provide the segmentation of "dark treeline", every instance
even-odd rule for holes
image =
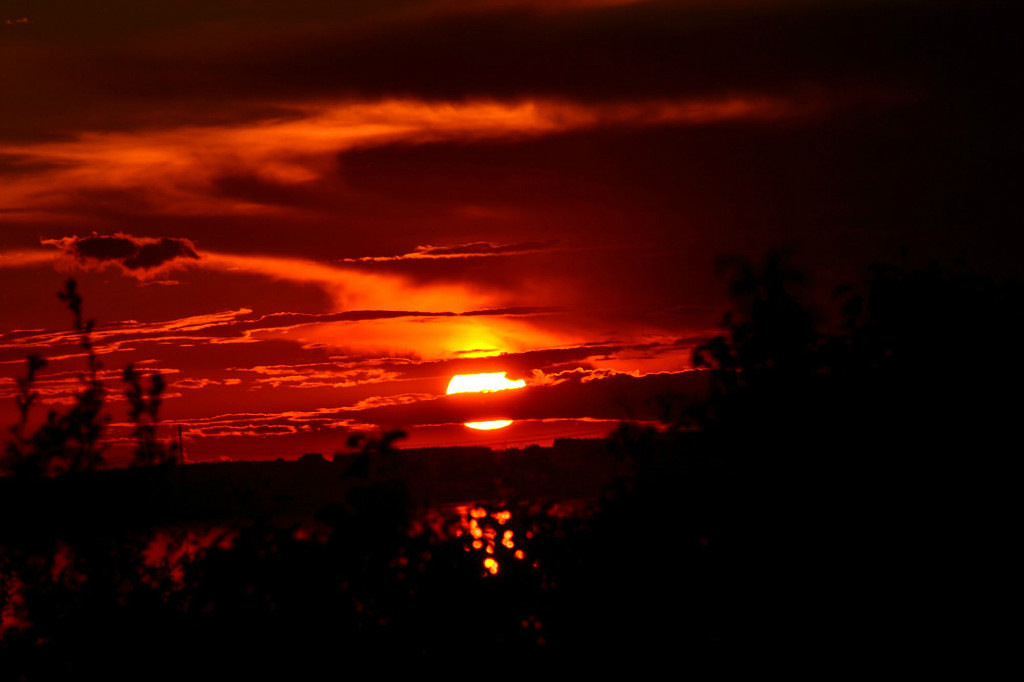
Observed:
[[[827,331],[798,295],[806,277],[776,254],[757,266],[741,261],[723,261],[734,305],[723,321],[724,334],[696,350],[695,362],[714,373],[711,398],[672,413],[673,424],[698,428],[701,445],[679,453],[681,462],[693,462],[696,449],[714,471],[709,475],[682,476],[693,482],[694,517],[706,518],[711,535],[730,545],[725,563],[738,599],[736,642],[744,649],[796,660],[823,657],[840,668],[876,664],[889,655],[921,665],[961,663],[977,666],[1004,643],[992,605],[1005,598],[1009,572],[1005,539],[1011,532],[1011,463],[1022,362],[1011,346],[1024,319],[1024,294],[1018,281],[999,282],[963,267],[914,269],[891,265],[871,267],[861,284],[836,291]]]
[[[452,512],[431,518],[414,503],[392,446],[397,434],[354,441],[332,464],[314,456],[290,465],[318,476],[340,471],[337,499],[314,510],[317,531],[271,523],[256,512],[185,553],[186,530],[170,529],[163,557],[151,557],[153,533],[147,524],[39,524],[32,518],[4,518],[0,527],[0,599],[5,625],[0,645],[6,679],[47,679],[101,671],[109,677],[165,677],[257,674],[302,679],[374,668],[417,670],[424,665],[452,672],[487,675],[540,664],[593,672],[624,663],[636,674],[691,673],[809,669],[819,675],[889,666],[980,665],[1009,639],[995,607],[1006,598],[1011,530],[1011,458],[1021,363],[1011,349],[1024,309],[1021,287],[957,268],[872,267],[862,283],[836,292],[832,316],[816,315],[800,297],[804,276],[778,255],[759,263],[723,261],[733,303],[720,336],[697,348],[693,361],[712,377],[710,396],[665,398],[662,431],[625,423],[604,441],[604,456],[619,473],[590,507],[566,514],[508,492],[471,521]],[[173,468],[136,470],[138,485],[165,486]],[[496,574],[486,569],[487,558],[501,564]]]

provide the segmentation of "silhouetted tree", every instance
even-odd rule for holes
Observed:
[[[354,457],[346,470],[345,475],[357,478],[364,478],[372,481],[393,476],[397,451],[394,447],[395,442],[406,437],[406,433],[401,430],[389,430],[378,436],[373,436],[363,433],[355,433],[349,436],[346,442],[346,447],[356,451]]]
[[[29,356],[27,376],[18,382],[19,394],[16,398],[20,414],[18,423],[13,429],[14,441],[8,444],[9,468],[17,473],[29,475],[44,475],[69,471],[84,471],[101,467],[103,462],[102,453],[105,448],[101,441],[104,429],[110,418],[102,414],[106,390],[98,374],[102,366],[96,354],[92,338],[94,320],[84,320],[82,313],[82,301],[75,280],[69,278],[63,291],[58,292],[58,298],[66,303],[73,316],[73,321],[79,345],[86,353],[87,371],[78,376],[83,389],[76,395],[73,406],[64,415],[51,408],[44,422],[30,439],[26,436],[24,430],[27,423],[29,410],[38,393],[31,388],[37,372],[46,364],[39,356]]]
[[[778,466],[781,456],[795,460],[804,454],[802,450],[813,440],[806,428],[818,406],[812,397],[820,382],[822,335],[815,326],[815,317],[801,299],[799,288],[806,282],[806,276],[790,264],[784,255],[776,253],[755,264],[741,258],[725,258],[718,261],[718,271],[729,276],[728,289],[732,305],[720,324],[725,333],[696,348],[693,355],[693,366],[711,370],[711,395],[707,401],[690,406],[685,412],[683,421],[715,435],[714,444],[732,458],[767,461],[766,451],[776,449],[771,461]]]
[[[19,421],[10,428],[13,439],[6,444],[4,461],[0,467],[0,471],[10,471],[17,474],[42,473],[30,470],[39,466],[38,460],[32,456],[31,440],[26,436],[26,428],[31,407],[40,394],[33,388],[38,371],[45,367],[47,363],[39,354],[32,354],[27,358],[26,376],[17,379],[18,394],[15,399],[19,412]]]
[[[150,375],[150,389],[143,389],[142,375],[129,363],[123,370],[123,379],[127,385],[125,396],[129,404],[129,418],[134,425],[133,432],[136,442],[133,465],[171,464],[176,462],[179,456],[177,443],[167,444],[157,439],[158,414],[166,384],[161,373],[155,372]]]
[[[761,265],[755,265],[744,259],[735,257],[720,259],[716,270],[729,276],[728,288],[733,307],[726,313],[720,326],[727,330],[727,336],[720,336],[694,350],[694,364],[698,367],[709,367],[715,369],[721,381],[749,385],[780,375],[806,374],[815,368],[814,355],[819,337],[813,316],[792,290],[805,282],[806,276],[788,263],[784,255],[775,253],[768,256]]]
[[[913,649],[968,637],[960,624],[975,621],[973,592],[988,580],[976,567],[992,567],[1006,533],[1009,470],[1007,443],[1013,442],[1018,401],[1007,397],[1020,383],[1024,366],[1015,346],[1024,320],[1024,291],[1018,281],[1000,282],[963,267],[871,265],[863,282],[837,291],[840,325],[835,333],[820,332],[794,292],[801,281],[774,256],[757,269],[741,261],[730,261],[732,312],[724,318],[725,333],[697,349],[693,364],[712,371],[714,392],[695,418],[707,447],[723,465],[716,496],[726,501],[715,518],[737,554],[729,558],[737,580],[751,583],[744,597],[757,628],[778,633],[771,645],[776,648],[808,622],[822,622],[818,644],[842,650],[846,642],[865,641],[864,633],[839,622],[839,613],[850,623],[887,613],[870,627],[878,647]],[[955,549],[963,535],[971,537],[972,549],[962,552]],[[817,564],[813,577],[801,568]],[[760,565],[758,572],[746,573],[747,565]],[[902,619],[904,631],[892,625]]]
[[[105,446],[102,440],[104,430],[111,417],[102,413],[107,390],[100,377],[102,365],[98,358],[93,340],[94,320],[83,318],[83,300],[74,279],[69,279],[58,295],[72,313],[79,347],[85,351],[86,371],[78,375],[82,389],[76,394],[73,406],[63,414],[52,408],[38,429],[30,436],[26,433],[30,410],[40,394],[33,387],[38,373],[47,363],[39,354],[29,355],[26,376],[17,380],[18,392],[16,399],[19,412],[19,421],[10,428],[12,439],[5,445],[5,454],[0,469],[21,475],[50,475],[65,472],[93,470],[102,466]],[[149,388],[144,388],[142,375],[130,364],[125,367],[122,377],[128,385],[124,393],[129,405],[128,415],[134,426],[133,433],[136,443],[134,465],[174,463],[180,456],[177,443],[167,444],[156,438],[158,415],[166,383],[159,371],[151,375]]]
[[[82,299],[77,290],[77,284],[74,279],[68,279],[64,291],[58,293],[58,298],[66,303],[74,316],[74,326],[79,335],[79,345],[86,353],[87,373],[79,376],[84,389],[77,395],[73,408],[60,419],[59,423],[67,437],[57,439],[63,442],[62,465],[70,471],[79,471],[97,468],[103,464],[102,452],[105,448],[100,442],[104,429],[111,417],[100,415],[106,395],[106,390],[99,377],[99,372],[102,366],[96,354],[92,338],[95,321],[91,319],[85,320],[82,315]]]

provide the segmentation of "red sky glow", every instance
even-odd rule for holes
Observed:
[[[1017,142],[991,132],[1011,129],[1001,97],[1003,42],[991,36],[1000,3],[857,3],[574,0],[564,2],[431,0],[255,2],[48,3],[0,2],[0,406],[0,424],[14,423],[16,384],[29,352],[48,358],[37,385],[44,406],[69,405],[84,365],[68,312],[55,295],[69,276],[78,281],[109,391],[111,465],[130,459],[120,371],[127,364],[166,375],[163,435],[182,429],[191,460],[286,458],[339,450],[352,430],[404,429],[403,446],[452,445],[522,446],[568,436],[601,437],[623,419],[657,422],[666,395],[691,396],[706,389],[706,378],[689,363],[693,348],[714,334],[728,300],[715,258],[793,247],[815,276],[819,294],[907,244],[923,257],[962,256],[1013,268],[1016,261],[990,220],[1015,190],[994,159]],[[446,395],[452,376],[503,372],[522,389]],[[506,429],[472,431],[464,423],[514,419]]]

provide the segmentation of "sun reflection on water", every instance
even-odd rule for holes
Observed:
[[[464,538],[463,550],[467,552],[478,551],[483,553],[482,564],[484,571],[483,575],[497,575],[504,561],[524,561],[527,555],[523,549],[517,548],[515,531],[507,527],[513,516],[509,510],[499,510],[490,512],[483,506],[466,506],[456,507],[458,522],[454,529],[454,536]]]

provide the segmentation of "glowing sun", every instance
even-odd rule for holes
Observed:
[[[506,378],[506,372],[456,375],[451,379],[445,394],[472,392],[487,392],[520,388],[525,387],[525,380],[510,380]],[[465,426],[476,429],[487,430],[502,428],[510,425],[513,420],[491,420],[493,421],[466,422]]]

